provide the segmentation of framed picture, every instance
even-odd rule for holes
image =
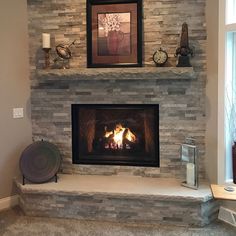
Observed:
[[[122,67],[124,66],[129,67],[142,66],[142,0],[87,0],[87,63],[88,67]]]

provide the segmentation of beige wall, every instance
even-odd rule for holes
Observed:
[[[207,99],[207,106],[206,110],[207,120],[206,145],[206,169],[211,183],[217,183],[219,175],[217,172],[218,168],[217,157],[219,155],[218,150],[218,144],[217,140],[220,132],[218,129],[218,100],[222,99],[218,97],[218,57],[219,53],[218,46],[219,34],[218,36],[219,17],[218,10],[219,0],[207,0],[206,14],[207,18],[207,32],[208,36],[207,45],[207,85],[206,89]],[[220,205],[223,206],[236,212],[236,201],[232,201],[222,200]]]
[[[13,177],[19,174],[18,162],[21,151],[31,142],[31,125],[28,106],[30,93],[29,76],[28,50],[27,21],[27,7],[26,0],[1,0],[0,15],[0,198],[4,198],[13,194],[12,189],[12,181]],[[24,118],[18,119],[12,119],[12,111],[13,107],[23,107],[25,114]]]
[[[217,137],[218,133],[217,126],[218,105],[217,101],[218,95],[218,0],[207,0],[206,11],[207,33],[207,74],[206,97],[207,95],[206,102],[206,117],[207,121],[206,138],[206,172],[211,183],[217,183]]]

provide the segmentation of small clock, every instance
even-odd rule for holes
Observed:
[[[156,50],[153,55],[153,60],[157,66],[162,66],[166,63],[168,59],[168,55],[166,51],[165,51],[161,48],[157,50]]]

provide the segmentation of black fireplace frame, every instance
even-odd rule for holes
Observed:
[[[73,104],[71,105],[72,131],[72,164],[101,165],[112,165],[133,166],[156,167],[160,167],[160,160],[159,156],[160,151],[159,140],[159,104]],[[79,109],[82,107],[87,107],[97,109],[139,109],[152,108],[156,119],[154,119],[154,127],[155,131],[154,134],[155,156],[152,161],[142,161],[134,160],[130,158],[119,156],[119,160],[114,159],[116,158],[111,159],[111,156],[105,155],[103,156],[102,160],[92,159],[81,159],[79,156],[79,145],[78,145],[80,137],[78,132],[79,128],[79,122],[75,122],[79,120]]]

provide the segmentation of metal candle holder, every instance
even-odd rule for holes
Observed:
[[[194,175],[194,178],[192,183],[189,183],[187,177],[189,173],[187,173],[187,172],[191,170],[187,170],[187,166],[186,164],[186,180],[182,182],[182,186],[183,186],[194,189],[198,189],[199,184],[198,179],[198,152],[197,147],[195,144],[195,140],[191,138],[186,138],[186,142],[181,145],[181,159],[182,161],[187,163],[188,164],[191,163],[193,168],[193,172],[192,173],[190,172],[190,174]]]
[[[45,53],[45,69],[49,69],[50,65],[50,56],[49,51],[50,53],[51,48],[43,48],[43,50]]]

